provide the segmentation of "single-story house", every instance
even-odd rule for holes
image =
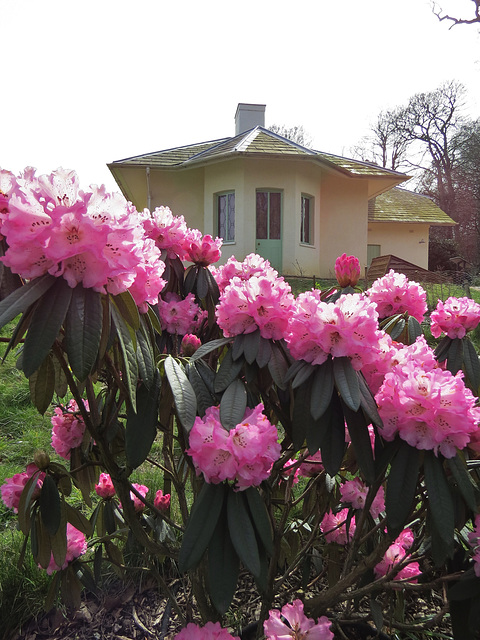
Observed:
[[[240,103],[235,113],[235,136],[146,154],[112,162],[108,166],[125,197],[139,209],[169,206],[175,215],[183,215],[189,226],[223,239],[222,263],[233,255],[240,260],[253,251],[262,255],[281,273],[331,277],[335,260],[342,253],[356,255],[365,268],[376,255],[391,253],[427,269],[429,228],[433,225],[450,225],[455,223],[429,199],[395,187],[409,179],[407,175],[371,164],[313,150],[300,145],[265,128],[265,105]]]

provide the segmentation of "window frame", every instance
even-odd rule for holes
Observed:
[[[216,220],[217,236],[222,237],[224,245],[235,244],[236,242],[236,197],[235,190],[225,190],[215,194],[216,209]],[[224,239],[221,232],[220,217],[220,202],[222,197],[226,197],[225,222],[225,235],[227,235],[231,227],[230,218],[230,211],[229,202],[232,195],[233,197],[233,238]]]
[[[314,196],[306,193],[301,193],[300,220],[300,244],[311,247],[314,246]],[[308,221],[308,239],[306,239],[304,206],[304,202],[309,202]]]

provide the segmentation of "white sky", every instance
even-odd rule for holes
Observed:
[[[153,151],[234,135],[234,116],[238,102],[266,103],[266,124],[303,125],[312,138],[315,149],[348,156],[350,147],[359,141],[381,110],[405,103],[412,94],[437,88],[442,82],[455,79],[467,85],[469,116],[480,118],[480,38],[478,25],[450,27],[433,16],[428,0],[177,0],[0,0],[1,46],[0,167],[18,172],[30,164],[43,174],[60,166],[78,171],[82,186],[105,183],[110,191],[117,187],[105,163]],[[438,0],[450,13],[470,15],[472,0]]]

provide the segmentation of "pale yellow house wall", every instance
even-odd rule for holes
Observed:
[[[367,263],[368,203],[368,188],[367,181],[361,180],[348,180],[329,175],[322,180],[322,194],[320,206],[320,237],[319,256],[320,260],[318,273],[320,277],[330,278],[334,277],[334,266],[336,258],[343,253],[356,256],[359,260],[363,271]]]
[[[407,261],[426,269],[428,268],[428,257],[429,225],[417,223],[415,224],[401,223],[369,223],[368,228],[368,244],[373,244],[380,245],[380,255],[394,255]]]
[[[173,214],[177,216],[183,215],[189,227],[203,230],[204,218],[204,168],[199,168],[194,170],[173,172],[156,172],[152,170],[150,176],[151,210],[159,206],[167,206],[171,208]]]

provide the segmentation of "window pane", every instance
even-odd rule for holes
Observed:
[[[228,221],[226,237],[226,241],[235,241],[235,195],[236,194],[232,193],[228,195]]]
[[[218,235],[226,241],[226,202],[227,198],[226,195],[219,195],[218,198]]]
[[[256,197],[256,239],[267,239],[268,237],[267,232],[268,228],[267,224],[268,218],[268,192],[257,192]]]
[[[270,193],[270,208],[269,231],[269,239],[281,239],[281,193]]]

